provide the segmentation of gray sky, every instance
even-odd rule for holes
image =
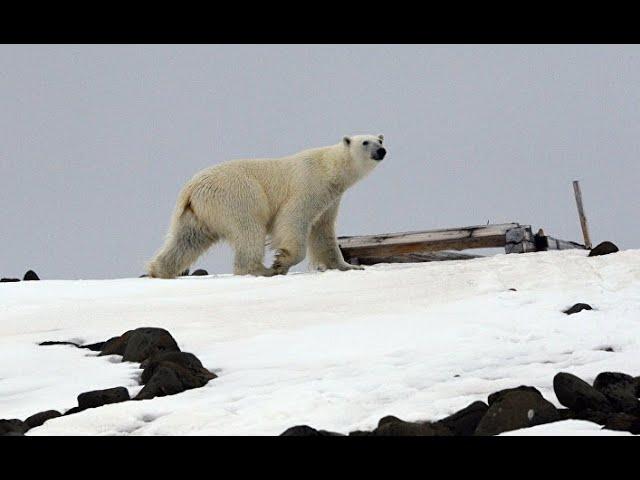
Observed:
[[[0,276],[21,276],[29,267],[43,278],[101,278],[137,276],[162,242],[179,189],[197,170],[229,159],[286,155],[306,148],[336,143],[345,134],[384,133],[389,155],[375,171],[345,194],[338,223],[338,234],[363,234],[518,221],[563,239],[582,240],[570,181],[580,179],[593,241],[612,240],[622,248],[639,248],[638,187],[640,180],[640,45],[390,45],[386,46],[192,45],[1,45],[0,56]],[[193,266],[219,273],[231,272],[231,248],[216,246]]]

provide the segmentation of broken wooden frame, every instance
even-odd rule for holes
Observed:
[[[375,235],[338,237],[338,243],[346,261],[352,264],[362,264],[416,262],[474,258],[478,256],[461,253],[441,252],[445,250],[465,250],[479,248],[489,248],[504,247],[506,253],[521,253],[538,251],[571,249],[575,248],[584,249],[583,245],[546,236],[541,229],[534,236],[530,225],[521,225],[517,223],[506,223],[435,230],[393,233]]]

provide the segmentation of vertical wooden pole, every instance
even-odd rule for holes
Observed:
[[[580,221],[586,249],[591,249],[592,246],[589,234],[587,220],[584,211],[580,186],[578,180],[573,181],[573,185],[576,202]]]

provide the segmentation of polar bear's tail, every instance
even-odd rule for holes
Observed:
[[[180,197],[172,218],[171,225],[164,244],[154,257],[147,265],[147,271],[150,277],[165,278],[174,278],[195,262],[199,256],[217,240],[216,236],[211,234],[208,230],[197,218],[191,206],[189,192],[184,192]]]

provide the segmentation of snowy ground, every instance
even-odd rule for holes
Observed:
[[[219,377],[202,388],[167,397],[110,405],[50,421],[27,435],[211,435],[275,435],[298,423],[340,432],[374,428],[380,417],[391,414],[407,420],[439,419],[499,389],[525,384],[535,386],[558,407],[551,380],[558,371],[569,371],[591,382],[600,371],[613,370],[640,376],[640,250],[631,250],[589,259],[583,250],[496,256],[472,260],[416,264],[381,265],[354,272],[301,273],[272,278],[220,276],[180,278],[175,280],[137,279],[21,282],[0,284],[0,418],[23,418],[43,410],[72,408],[79,392],[125,385],[133,396],[139,389],[137,364],[120,363],[120,357],[95,357],[96,353],[65,346],[41,347],[36,344],[45,340],[100,341],[137,327],[150,326],[168,328],[182,349],[196,354]],[[599,426],[569,421],[510,433],[515,434],[601,434]],[[595,309],[566,317],[561,310],[578,302],[590,303]]]

